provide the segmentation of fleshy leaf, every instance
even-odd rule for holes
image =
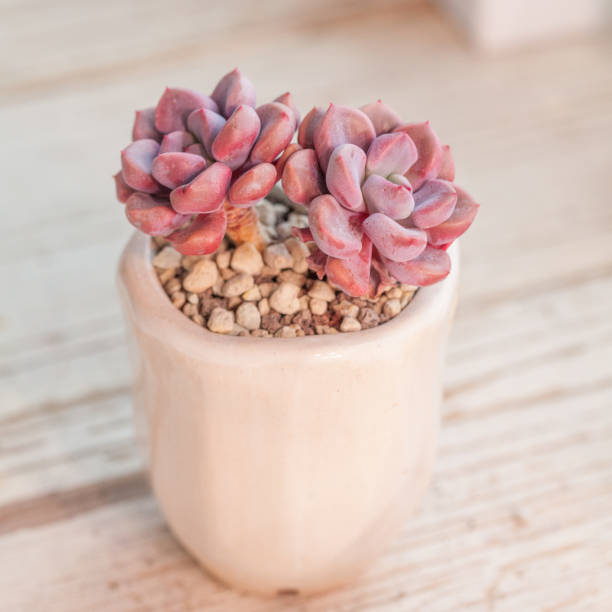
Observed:
[[[171,208],[167,200],[163,200],[144,193],[136,192],[127,199],[125,210],[126,216],[131,224],[141,231],[152,236],[168,234],[188,221],[189,217],[178,213]]]
[[[365,215],[351,212],[342,207],[334,197],[326,194],[317,197],[310,204],[308,217],[310,229],[317,244],[326,254],[334,257],[343,258],[356,254],[361,250],[363,233],[361,223]]]
[[[361,148],[353,144],[345,144],[336,147],[330,158],[326,174],[326,184],[331,194],[347,209],[355,211],[366,211],[361,189],[361,185],[365,176],[366,154]]]
[[[314,238],[309,228],[294,227],[291,228],[291,232],[294,236],[300,240],[305,243],[314,241]]]
[[[178,152],[183,152],[186,147],[194,143],[194,137],[188,132],[180,130],[166,134],[163,138],[159,149],[159,153]]]
[[[255,106],[256,100],[255,89],[251,81],[236,68],[224,76],[217,84],[211,96],[213,100],[217,103],[222,115],[227,118],[241,105]]]
[[[355,297],[362,296],[368,294],[372,256],[372,244],[368,237],[364,235],[362,241],[362,246],[361,251],[344,259],[340,259],[332,257],[328,257],[325,269],[328,281],[349,295]]]
[[[209,214],[204,214],[198,215],[194,221],[185,229],[178,230],[169,235],[168,238],[174,248],[184,255],[200,255],[212,253],[217,250],[221,243],[225,234],[227,223],[225,212],[220,210]]]
[[[201,157],[206,158],[206,152],[203,146],[199,143],[194,143],[185,147],[184,152],[193,154]]]
[[[290,143],[283,152],[281,156],[275,161],[275,165],[277,172],[277,181],[281,180],[283,173],[285,165],[289,158],[297,151],[301,150],[302,148],[299,144],[295,143]]]
[[[412,220],[417,227],[424,229],[430,228],[438,225],[448,219],[454,210],[457,200],[457,194],[453,186],[450,182],[438,179],[433,179],[425,182],[421,188],[414,194],[415,208],[412,214]]]
[[[189,153],[179,152],[169,152],[158,155],[153,162],[152,169],[153,177],[161,184],[171,189],[174,189],[186,183],[192,179],[206,167],[206,160],[200,156]]]
[[[272,163],[260,163],[250,168],[236,179],[229,189],[229,200],[235,206],[248,206],[253,204],[265,197],[270,191],[276,182],[277,176],[276,169]]]
[[[313,107],[301,122],[299,126],[297,139],[299,144],[304,148],[310,148],[314,146],[314,132],[325,114],[325,109],[321,107]]]
[[[166,88],[159,101],[155,113],[155,125],[157,129],[164,134],[174,131],[186,129],[186,123],[188,115],[194,110],[198,108],[206,108],[214,111],[218,111],[218,107],[212,99],[205,95],[189,89],[173,88]]]
[[[428,246],[425,250],[417,257],[409,261],[400,263],[388,260],[385,263],[388,270],[399,282],[419,286],[425,286],[430,285],[439,281],[446,277],[450,271],[451,263],[449,256],[445,251]]]
[[[134,190],[128,186],[123,179],[121,171],[112,176],[115,182],[116,196],[119,202],[126,203],[127,199],[134,193]]]
[[[154,193],[158,191],[159,185],[154,179],[151,174],[153,160],[157,156],[160,146],[155,140],[149,139],[141,139],[133,142],[129,145],[121,152],[122,172],[123,179],[128,186],[137,191],[148,193]]]
[[[314,149],[302,149],[297,151],[289,157],[285,164],[282,176],[282,186],[285,193],[292,201],[300,204],[307,205],[316,197],[325,192],[324,178],[319,167]]]
[[[144,109],[135,111],[135,117],[132,132],[132,140],[147,139],[152,139],[159,142],[162,136],[155,126],[155,107],[151,107]]]
[[[421,230],[404,227],[389,217],[381,213],[373,213],[363,223],[363,228],[365,232],[372,241],[379,253],[386,258],[397,262],[410,260],[418,256],[425,248],[427,244],[427,234]]]
[[[368,150],[366,167],[368,174],[375,174],[386,177],[392,174],[404,174],[416,161],[418,156],[416,146],[412,140],[407,134],[400,132],[378,135],[372,142]]]
[[[253,163],[272,162],[280,155],[290,142],[295,131],[295,117],[293,111],[287,106],[279,102],[273,102],[260,106],[256,110],[261,122],[261,129],[259,137],[250,154],[250,159]]]
[[[207,168],[186,185],[179,186],[170,193],[170,202],[176,211],[184,214],[205,213],[210,213],[219,209],[223,203],[230,183],[232,172],[228,166],[217,162]]]
[[[314,271],[318,278],[322,280],[325,275],[325,269],[328,257],[320,248],[315,246],[314,250],[311,253],[307,258],[308,265],[311,270]]]
[[[239,168],[247,159],[253,145],[257,139],[260,131],[261,122],[254,108],[246,105],[240,105],[234,111],[217,135],[212,145],[211,151],[213,156],[216,160],[224,163],[233,170]]]
[[[378,175],[374,174],[368,177],[363,185],[363,193],[367,204],[368,210],[372,213],[379,212],[384,214],[393,219],[404,219],[410,215],[414,207],[414,200],[410,185],[398,184]]]
[[[442,148],[437,136],[431,127],[429,122],[407,124],[397,127],[393,132],[402,132],[408,134],[416,146],[418,154],[417,160],[414,164],[405,174],[412,185],[415,192],[427,179],[432,179],[437,177],[442,164]]]
[[[295,122],[295,127],[297,127],[300,122],[300,113],[296,105],[290,92],[286,92],[276,98],[275,98],[274,102],[278,102],[283,104],[289,107],[292,111],[294,116]]]
[[[452,213],[448,219],[439,225],[432,227],[427,230],[428,238],[431,245],[436,246],[447,246],[466,231],[473,221],[480,205],[474,201],[469,194],[460,188],[454,185],[457,195],[457,200],[456,205]]]
[[[449,145],[442,145],[442,158],[441,167],[438,173],[438,177],[437,178],[449,181],[454,181],[455,175],[455,169],[454,162],[450,147]]]
[[[193,110],[188,117],[187,124],[188,128],[202,144],[209,155],[212,156],[212,148],[213,142],[226,122],[225,118],[218,113],[204,108]]]
[[[376,135],[370,119],[361,111],[353,108],[330,104],[329,108],[314,130],[314,145],[321,167],[325,173],[332,152],[337,146],[349,143],[354,144],[366,151]]]
[[[376,135],[390,132],[401,123],[399,116],[389,107],[380,100],[363,106],[360,108],[370,119],[375,129]]]

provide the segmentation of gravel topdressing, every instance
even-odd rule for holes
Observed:
[[[234,247],[225,240],[215,254],[201,256],[183,256],[160,238],[153,238],[155,252],[153,264],[159,280],[173,305],[196,323],[215,333],[237,336],[276,337],[284,338],[358,331],[382,324],[398,315],[411,300],[418,288],[397,283],[376,299],[353,298],[321,281],[308,268],[306,257],[310,254],[307,246],[289,234],[292,225],[305,226],[306,217],[293,211],[283,204],[264,201],[257,206],[261,224],[272,242],[261,253],[249,243]]]

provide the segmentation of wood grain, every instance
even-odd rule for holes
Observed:
[[[481,58],[466,50],[453,30],[428,8],[392,2],[376,7],[342,1],[322,19],[321,2],[304,9],[276,1],[236,13],[237,1],[216,5],[195,2],[127,4],[112,0],[83,7],[70,0],[48,4],[5,0],[0,7],[3,46],[0,128],[4,141],[0,156],[5,188],[0,243],[0,518],[0,610],[219,611],[594,610],[612,610],[612,172],[612,39],[605,35],[494,58]],[[459,179],[483,204],[478,220],[462,245],[462,295],[449,350],[440,450],[434,483],[419,514],[410,520],[384,557],[354,586],[316,598],[285,597],[267,602],[234,593],[205,576],[171,536],[148,489],[131,424],[128,363],[114,286],[114,264],[130,230],[113,198],[110,176],[119,164],[117,152],[128,138],[131,109],[149,105],[166,83],[200,86],[238,63],[256,82],[262,101],[289,87],[306,109],[316,101],[361,104],[379,96],[414,120],[429,118],[455,151]]]

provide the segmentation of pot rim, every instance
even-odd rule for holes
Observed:
[[[123,251],[120,259],[118,273],[118,287],[124,298],[124,303],[138,327],[165,343],[179,344],[191,355],[200,355],[207,360],[221,352],[229,351],[232,360],[238,368],[243,355],[245,368],[256,359],[273,354],[276,358],[315,355],[319,359],[323,357],[338,358],[350,351],[360,352],[364,349],[372,349],[389,341],[397,341],[398,335],[409,336],[416,329],[439,325],[454,304],[459,276],[459,248],[456,241],[448,250],[451,261],[451,271],[445,279],[431,286],[419,288],[412,300],[399,315],[379,326],[357,332],[289,338],[273,338],[241,337],[218,334],[196,324],[172,305],[153,268],[151,237],[135,230]],[[377,357],[371,353],[363,353],[369,360]]]

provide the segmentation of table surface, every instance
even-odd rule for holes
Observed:
[[[465,47],[458,35],[431,10],[421,7],[303,19],[298,25],[279,27],[274,23],[236,24],[230,37],[214,34],[224,15],[211,10],[206,20],[198,2],[184,2],[180,20],[172,2],[151,1],[152,11],[140,11],[119,0],[91,3],[85,11],[74,11],[74,0],[61,0],[41,18],[42,4],[4,2],[0,156],[5,183],[0,265],[3,284],[0,306],[0,608],[4,611],[153,610],[157,611],[544,610],[612,610],[612,42],[609,36],[570,40],[501,57],[480,57]],[[132,109],[151,105],[167,82],[207,89],[222,72],[239,64],[258,86],[262,101],[290,88],[306,110],[317,101],[362,104],[380,96],[411,120],[429,119],[455,151],[459,181],[483,204],[477,221],[463,241],[462,293],[448,355],[439,455],[433,483],[420,512],[411,519],[386,553],[356,585],[324,596],[265,601],[237,594],[207,578],[170,535],[147,485],[134,444],[124,332],[114,288],[114,267],[130,230],[114,197],[110,177],[118,165],[118,151],[128,140]]]

